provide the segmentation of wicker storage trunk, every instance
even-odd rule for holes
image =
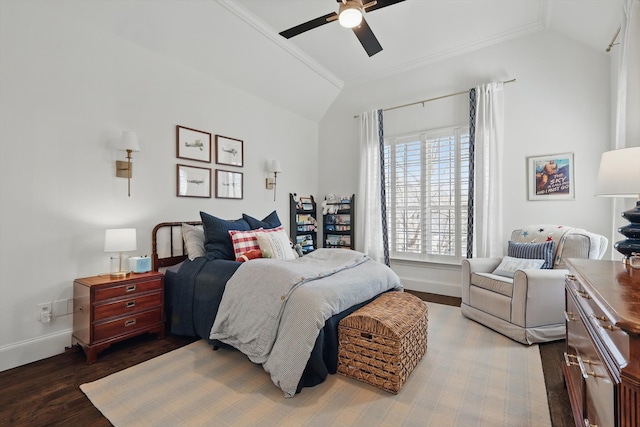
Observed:
[[[390,392],[397,394],[412,371],[425,353],[427,346],[427,304],[409,293],[392,291],[384,294],[340,321],[339,325],[338,372],[342,374],[368,383]]]

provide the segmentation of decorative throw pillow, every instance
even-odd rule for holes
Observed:
[[[219,259],[234,260],[236,259],[229,234],[229,230],[239,230],[248,231],[249,227],[248,223],[242,219],[231,221],[221,219],[201,211],[200,214],[204,228],[205,242],[204,246],[207,254],[207,259]]]
[[[195,226],[184,223],[182,225],[182,236],[186,249],[188,258],[193,261],[196,258],[206,256],[204,245],[204,239],[205,241],[204,232],[202,226]]]
[[[260,248],[257,239],[257,233],[271,233],[279,231],[284,231],[284,227],[280,226],[275,228],[265,230],[263,229],[259,229],[246,231],[234,230],[230,230],[229,233],[232,243],[235,257],[237,258],[244,253],[251,250],[259,250]]]
[[[240,255],[236,260],[236,261],[241,262],[245,262],[254,259],[258,258],[262,258],[262,253],[260,249],[254,249]]]
[[[264,258],[281,259],[288,260],[295,259],[294,251],[292,249],[290,241],[286,232],[282,229],[272,233],[264,232],[256,233],[258,243],[261,251]]]
[[[508,244],[508,256],[517,258],[534,259],[542,259],[545,261],[541,268],[544,269],[553,269],[553,262],[555,246],[555,241],[548,241],[540,243],[520,243],[509,241]]]
[[[493,274],[511,278],[513,278],[515,273],[517,270],[534,269],[540,269],[545,262],[543,259],[536,259],[516,258],[508,256],[505,256],[500,264],[492,273]]]
[[[282,225],[280,220],[275,210],[267,216],[262,220],[258,220],[248,215],[243,213],[243,218],[249,225],[251,230],[260,229],[272,229],[278,227]]]

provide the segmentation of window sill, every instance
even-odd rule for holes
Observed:
[[[436,268],[450,270],[460,270],[461,266],[461,261],[447,261],[421,260],[402,258],[390,258],[390,264],[411,266],[415,267]]]

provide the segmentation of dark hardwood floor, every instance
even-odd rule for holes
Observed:
[[[144,335],[114,345],[100,354],[97,362],[91,365],[86,365],[83,351],[72,351],[16,368],[0,372],[0,425],[15,426],[111,426],[108,420],[92,405],[79,388],[81,384],[93,381],[193,342],[192,338],[169,335],[163,339],[157,341],[152,335]],[[563,359],[564,341],[539,345],[541,355],[553,427],[574,427],[574,425],[561,370]],[[460,299],[456,298],[423,293],[414,293],[424,300],[456,306],[460,306]]]

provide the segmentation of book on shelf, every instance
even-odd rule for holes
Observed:
[[[333,224],[350,225],[350,215],[348,214],[331,214],[326,216],[326,224]]]
[[[297,227],[297,231],[300,232],[309,232],[316,231],[316,226],[312,224],[303,224],[305,225],[298,224]]]
[[[303,224],[313,224],[316,222],[314,217],[312,215],[308,214],[296,214],[296,223],[300,225]]]
[[[351,244],[351,240],[350,236],[346,235],[332,235],[330,234],[326,236],[326,241],[327,245],[332,246],[350,246]]]
[[[311,235],[307,234],[305,235],[300,235],[296,236],[296,243],[300,244],[302,246],[313,245],[313,238]]]

